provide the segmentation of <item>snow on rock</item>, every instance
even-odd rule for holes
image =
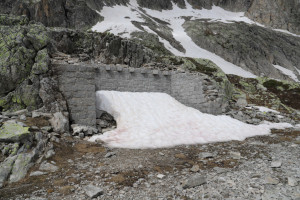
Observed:
[[[184,17],[191,17],[192,20],[201,19],[208,19],[212,22],[216,21],[225,23],[242,22],[250,24],[255,24],[259,26],[264,26],[246,17],[244,12],[231,12],[217,6],[212,6],[212,9],[195,9],[185,0],[186,8],[180,8],[175,4],[173,2],[173,9],[159,11],[146,8],[140,8],[136,0],[130,0],[127,5],[104,6],[99,14],[104,17],[104,21],[98,23],[91,29],[94,31],[103,32],[108,31],[116,35],[129,38],[131,33],[137,31],[142,31],[132,23],[133,21],[140,22],[145,22],[143,16],[147,15],[149,17],[158,18],[169,23],[168,27],[172,29],[173,37],[185,48],[186,52],[182,53],[172,46],[169,42],[158,35],[159,41],[163,43],[167,49],[177,56],[182,56],[189,57],[210,59],[215,63],[227,74],[232,74],[248,78],[257,78],[254,74],[245,70],[240,67],[225,60],[221,57],[198,46],[192,40],[186,33],[182,25],[184,22]],[[293,72],[284,68],[275,67],[295,80],[299,81]],[[144,30],[150,33],[158,34],[145,25],[143,25]],[[300,37],[296,35],[284,30],[276,29],[274,30],[294,35]]]
[[[275,68],[279,70],[284,74],[288,76],[292,79],[296,81],[296,82],[300,82],[298,79],[296,74],[291,70],[285,68],[279,65],[273,65]]]
[[[169,147],[186,144],[196,144],[236,140],[243,140],[248,137],[259,135],[265,135],[270,133],[270,128],[280,128],[291,127],[291,125],[286,123],[274,124],[267,122],[264,124],[256,126],[243,123],[228,116],[216,116],[203,113],[195,109],[186,106],[180,103],[170,96],[163,93],[137,93],[109,91],[99,91],[96,93],[97,99],[97,109],[104,110],[113,115],[117,123],[117,129],[107,132],[102,135],[96,135],[91,137],[89,141],[93,142],[99,139],[106,143],[109,147],[128,148],[136,149],[139,148],[154,148]]]
[[[92,29],[92,30],[101,32],[110,31],[111,33],[125,37],[130,37],[130,33],[140,30],[132,24],[132,21],[144,22],[143,16],[145,11],[148,16],[155,17],[159,16],[160,19],[170,23],[169,27],[173,30],[173,37],[182,44],[187,53],[183,53],[171,46],[169,42],[160,37],[159,40],[164,44],[167,49],[177,56],[180,56],[209,59],[216,63],[226,74],[233,74],[249,78],[255,78],[256,76],[240,67],[229,62],[217,55],[197,46],[187,34],[182,26],[185,20],[181,17],[187,16],[191,16],[195,19],[211,19],[211,21],[220,21],[226,23],[231,23],[235,21],[242,21],[248,23],[255,23],[243,15],[245,14],[242,12],[233,12],[227,11],[222,8],[215,6],[213,6],[211,10],[205,9],[193,9],[191,5],[186,1],[187,8],[185,9],[179,8],[175,3],[172,10],[166,10],[158,11],[144,8],[141,10],[135,0],[131,0],[127,6],[119,5],[111,7],[105,6],[99,14],[104,17],[104,21],[96,24]],[[145,26],[142,27],[149,33],[153,33],[153,31]]]
[[[260,112],[272,112],[278,114],[280,114],[280,112],[266,107],[260,106],[252,106],[254,107],[258,109],[259,109]]]

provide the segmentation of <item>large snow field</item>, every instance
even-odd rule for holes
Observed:
[[[99,91],[95,94],[97,98],[96,103],[97,109],[104,110],[113,115],[117,123],[117,129],[107,132],[102,135],[95,135],[88,140],[93,142],[99,139],[106,143],[109,147],[138,149],[139,148],[155,148],[170,147],[180,145],[200,144],[234,140],[243,140],[248,137],[270,134],[270,128],[282,128],[291,127],[291,125],[286,123],[277,124],[271,123],[267,123],[255,126],[243,123],[228,116],[216,116],[203,113],[195,109],[186,106],[180,103],[170,96],[163,93],[138,93],[110,91]]]

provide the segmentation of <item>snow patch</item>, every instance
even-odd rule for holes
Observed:
[[[300,35],[295,34],[290,32],[286,30],[280,29],[271,29],[278,32],[280,32],[285,33],[296,37],[300,37]]]
[[[99,91],[96,93],[97,101],[97,109],[104,110],[113,115],[117,123],[117,129],[107,132],[102,135],[97,135],[90,138],[89,141],[93,142],[99,139],[106,143],[109,147],[138,149],[139,148],[155,148],[170,147],[178,145],[200,144],[205,143],[217,142],[235,140],[243,140],[248,137],[259,135],[265,135],[270,134],[270,128],[282,128],[291,127],[291,125],[286,123],[276,124],[267,122],[258,126],[246,124],[228,116],[216,116],[203,113],[195,109],[186,106],[180,103],[170,96],[163,93],[137,93],[127,92],[105,91]]]
[[[98,12],[100,15],[104,17],[104,21],[100,22],[99,22],[94,26],[92,28],[93,31],[101,32],[105,32],[108,31],[116,35],[121,35],[124,37],[130,37],[130,33],[134,32],[135,31],[140,31],[139,29],[132,24],[132,21],[144,22],[139,11],[136,8],[137,2],[135,5],[134,1],[131,1],[132,4],[127,5],[129,6],[117,5],[112,7],[106,6],[105,5],[101,11],[102,12]]]
[[[254,107],[258,109],[259,109],[260,112],[272,112],[278,114],[280,114],[280,112],[266,107],[260,106],[252,106]]]
[[[296,81],[296,82],[300,82],[297,77],[295,73],[291,70],[285,68],[279,65],[273,65],[275,68],[279,70],[284,74],[288,76],[292,79]]]
[[[94,31],[103,32],[108,31],[116,35],[129,38],[131,37],[130,33],[137,31],[142,31],[132,24],[132,21],[143,22],[145,21],[143,15],[147,14],[150,17],[157,17],[169,23],[169,27],[173,30],[172,34],[175,39],[182,44],[182,46],[186,49],[186,53],[183,53],[174,48],[168,41],[159,36],[159,40],[164,44],[167,49],[177,56],[182,56],[189,57],[210,59],[222,69],[227,74],[232,74],[248,78],[257,78],[254,74],[245,70],[240,67],[225,60],[221,57],[198,46],[192,40],[186,33],[182,25],[184,21],[183,17],[192,17],[193,20],[200,19],[208,19],[213,22],[217,21],[225,23],[242,22],[250,24],[255,24],[259,26],[266,27],[247,18],[244,12],[231,12],[217,6],[212,6],[212,9],[193,9],[191,5],[185,0],[186,8],[182,9],[173,3],[173,10],[164,10],[160,11],[144,8],[140,8],[136,0],[130,0],[129,4],[125,5],[117,5],[112,7],[104,6],[102,10],[98,13],[104,17],[104,21],[98,23],[91,29]],[[285,30],[275,29],[275,31],[284,32],[299,37],[299,35],[293,34]],[[293,79],[299,81],[293,72],[291,73],[285,70],[285,72],[292,76]],[[146,26],[142,26],[147,32],[157,34]]]

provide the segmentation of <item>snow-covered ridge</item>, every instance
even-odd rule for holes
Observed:
[[[195,109],[186,106],[180,103],[170,96],[163,93],[137,93],[127,92],[105,91],[98,91],[96,94],[97,99],[96,101],[97,109],[104,110],[113,115],[117,123],[117,129],[107,132],[102,135],[93,136],[89,141],[95,141],[99,139],[106,143],[109,147],[128,148],[156,148],[169,147],[186,144],[196,144],[235,140],[243,140],[248,137],[259,135],[264,135],[269,134],[271,128],[278,128],[293,127],[289,124],[285,123],[278,124],[266,123],[258,126],[246,124],[228,116],[216,116],[203,113]]]
[[[146,8],[140,8],[136,0],[130,0],[130,3],[126,6],[122,5],[118,5],[111,7],[106,6],[98,13],[104,17],[104,21],[97,24],[91,30],[102,32],[108,31],[114,34],[130,38],[130,33],[137,31],[142,31],[133,24],[132,21],[141,22],[145,22],[144,16],[146,15],[155,18],[159,18],[159,19],[169,23],[168,27],[172,30],[173,37],[183,46],[186,51],[185,53],[181,52],[175,48],[165,39],[159,36],[159,39],[170,52],[177,56],[184,56],[189,57],[210,59],[215,63],[227,74],[233,74],[249,78],[254,78],[257,76],[252,73],[245,70],[238,66],[227,61],[221,57],[198,46],[194,42],[187,34],[182,26],[185,20],[182,17],[192,17],[191,20],[202,19],[207,19],[212,22],[216,21],[225,23],[242,22],[264,26],[253,21],[246,17],[244,12],[231,12],[217,6],[212,6],[212,9],[194,9],[186,0],[185,2],[186,8],[180,8],[175,4],[173,3],[173,10],[165,10],[159,11]],[[146,26],[142,26],[146,32],[157,34],[145,25]],[[298,80],[295,74],[293,76]],[[287,33],[289,32],[285,31],[283,32]]]

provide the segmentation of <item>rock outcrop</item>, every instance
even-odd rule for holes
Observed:
[[[255,21],[273,28],[280,29],[284,29],[294,33],[300,34],[300,2],[296,0],[288,0],[290,1],[282,0],[254,0],[251,6],[247,11],[246,15]]]
[[[199,20],[187,20],[183,26],[187,33],[197,45],[210,51],[213,52],[222,57],[226,60],[239,66],[259,76],[263,74],[264,76],[281,79],[288,79],[288,77],[284,77],[273,65],[280,65],[292,71],[296,74],[298,74],[297,69],[300,70],[300,57],[296,55],[300,55],[300,38],[292,36],[279,32],[277,32],[261,27],[244,23],[233,23],[207,22]]]
[[[31,1],[25,1],[19,0],[15,1],[9,0],[3,0],[0,4],[0,13],[18,15],[26,15],[31,20],[39,21],[40,22],[47,26],[58,27],[64,27],[80,29],[88,29],[103,18],[95,11],[101,11],[104,5],[110,6],[119,5],[125,5],[131,2],[128,0],[82,0],[78,1],[74,0],[65,0],[49,1],[45,0]],[[275,1],[271,0],[204,0],[200,1],[196,0],[187,0],[194,8],[199,9],[205,8],[209,9],[214,5],[219,6],[227,10],[238,12],[246,12],[247,16],[255,21],[274,28],[285,29],[295,33],[300,33],[299,24],[300,26],[300,2],[296,0],[284,1],[286,0],[279,0]],[[157,10],[172,9],[173,2],[182,8],[186,7],[184,0],[137,0],[139,6]]]

